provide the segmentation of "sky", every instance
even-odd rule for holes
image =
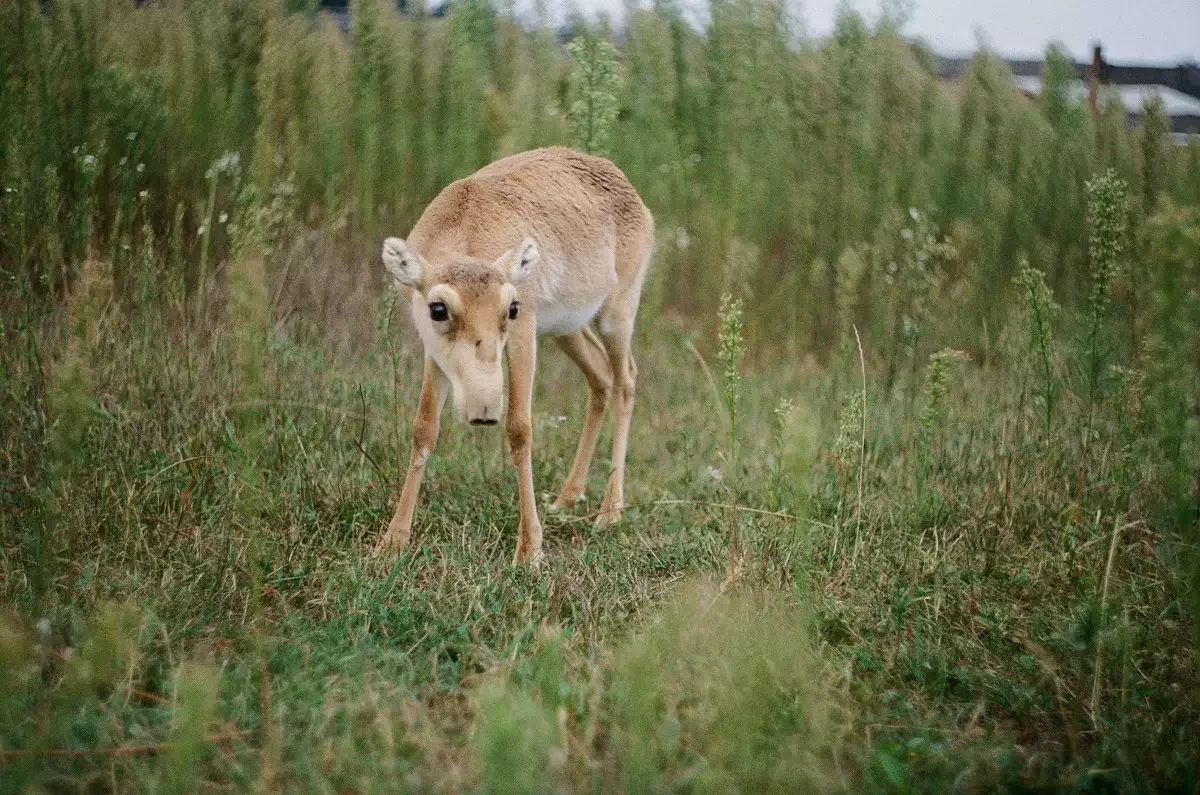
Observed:
[[[1182,60],[1200,61],[1200,0],[1014,0],[1006,3],[986,0],[913,0],[912,17],[902,32],[926,39],[939,54],[952,55],[975,51],[978,29],[991,49],[1006,57],[1040,56],[1050,41],[1058,40],[1077,61],[1090,61],[1092,42],[1102,43],[1107,62],[1136,62],[1176,64]],[[798,6],[806,31],[815,37],[829,34],[839,0],[788,0],[794,6]],[[582,11],[606,8],[616,19],[621,17],[622,0],[573,0]],[[870,21],[878,17],[879,0],[849,0],[851,4]],[[681,0],[685,7],[696,4],[698,0]]]

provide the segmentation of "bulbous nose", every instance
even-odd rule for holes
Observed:
[[[459,389],[461,393],[461,402],[456,394],[456,402],[461,408],[461,418],[471,425],[497,425],[503,417],[503,373],[499,361],[485,363],[473,358],[465,358],[459,369]]]
[[[498,413],[494,411],[490,411],[486,405],[477,409],[475,413],[468,420],[471,425],[480,426],[491,426],[498,424]]]

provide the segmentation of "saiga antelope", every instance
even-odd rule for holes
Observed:
[[[390,237],[383,242],[382,263],[410,298],[412,315],[425,351],[423,383],[413,425],[410,461],[392,520],[375,551],[397,553],[408,545],[423,472],[437,441],[441,411],[449,393],[456,415],[474,425],[496,425],[502,417],[504,381],[500,359],[506,353],[508,369],[507,410],[503,413],[511,460],[518,473],[519,524],[514,563],[542,561],[542,534],[533,485],[531,405],[538,335],[550,335],[583,372],[590,390],[586,414],[574,462],[552,509],[567,508],[581,500],[607,402],[613,399],[612,467],[596,523],[607,524],[619,519],[623,504],[624,473],[637,368],[630,350],[635,320],[653,244],[653,218],[624,174],[611,161],[555,146],[503,158],[446,187],[425,210],[406,240]],[[596,318],[598,335],[588,326]]]

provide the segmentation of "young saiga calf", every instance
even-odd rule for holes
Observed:
[[[637,367],[630,351],[635,319],[653,244],[653,218],[624,174],[610,161],[554,146],[504,158],[445,188],[426,209],[406,240],[387,238],[383,245],[383,264],[410,297],[412,316],[425,348],[424,377],[413,426],[410,462],[389,527],[376,548],[376,553],[399,553],[408,543],[424,468],[437,442],[441,409],[451,394],[456,415],[474,425],[495,425],[503,418],[519,489],[519,527],[514,563],[542,561],[542,535],[533,485],[531,405],[538,335],[550,335],[583,372],[590,390],[586,416],[573,465],[553,508],[567,508],[581,501],[606,404],[612,396],[614,426],[610,474],[597,522],[604,525],[619,519],[623,504],[624,472]],[[507,410],[503,409],[502,353],[508,358]],[[598,334],[588,326],[596,318]]]

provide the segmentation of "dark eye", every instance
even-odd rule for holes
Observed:
[[[449,315],[446,305],[442,302],[433,302],[429,304],[430,316],[434,322],[440,322],[448,320]]]
[[[514,320],[517,318],[519,311],[519,302],[514,300],[510,305],[508,312],[508,317],[510,320]]]

